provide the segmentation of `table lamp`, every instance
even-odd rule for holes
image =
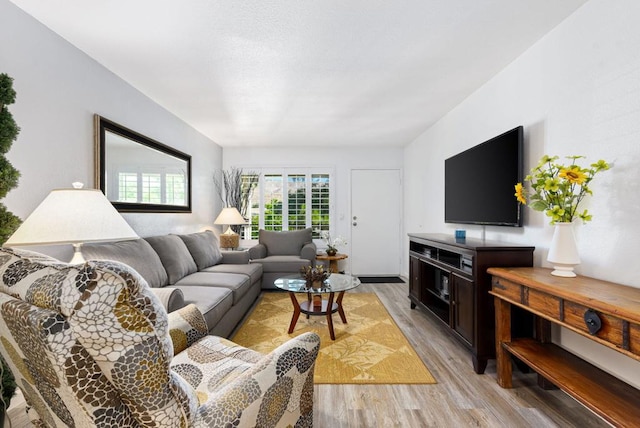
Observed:
[[[74,255],[70,262],[74,264],[83,263],[84,259],[81,252],[81,247],[84,242],[98,242],[135,239],[139,237],[100,190],[94,189],[82,189],[82,183],[73,183],[74,188],[54,189],[50,193],[5,243],[5,247],[34,245],[73,244],[74,250]]]
[[[213,224],[228,225],[227,231],[220,235],[220,246],[223,248],[237,248],[239,245],[239,235],[234,232],[231,228],[231,225],[239,225],[248,223],[245,220],[235,207],[228,207],[223,209],[214,222]]]

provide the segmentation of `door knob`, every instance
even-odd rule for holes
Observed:
[[[352,224],[353,226],[357,226],[357,222],[353,222]]]
[[[353,216],[353,220],[357,220],[357,216]]]

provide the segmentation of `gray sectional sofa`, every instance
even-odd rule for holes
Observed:
[[[224,337],[228,337],[261,292],[262,264],[249,264],[249,252],[233,251],[221,252],[216,235],[210,231],[183,235],[164,235],[119,242],[84,244],[82,250],[86,260],[116,260],[131,266],[156,290],[169,313],[191,303],[195,304],[206,319],[210,334]]]

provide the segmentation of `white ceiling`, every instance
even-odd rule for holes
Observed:
[[[578,8],[585,0],[162,0],[10,0],[161,105],[222,146],[402,146],[409,143]]]

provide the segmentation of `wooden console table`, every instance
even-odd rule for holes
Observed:
[[[511,355],[517,357],[542,377],[541,382],[548,381],[561,389],[613,425],[623,427],[640,426],[640,391],[552,343],[550,339],[551,323],[559,325],[632,358],[640,361],[640,289],[586,277],[562,278],[550,275],[550,269],[538,268],[489,268],[488,273],[492,275],[492,294],[495,300],[497,368],[497,381],[503,388],[510,388],[512,383]],[[537,315],[535,339],[511,339],[511,312],[512,304]]]

